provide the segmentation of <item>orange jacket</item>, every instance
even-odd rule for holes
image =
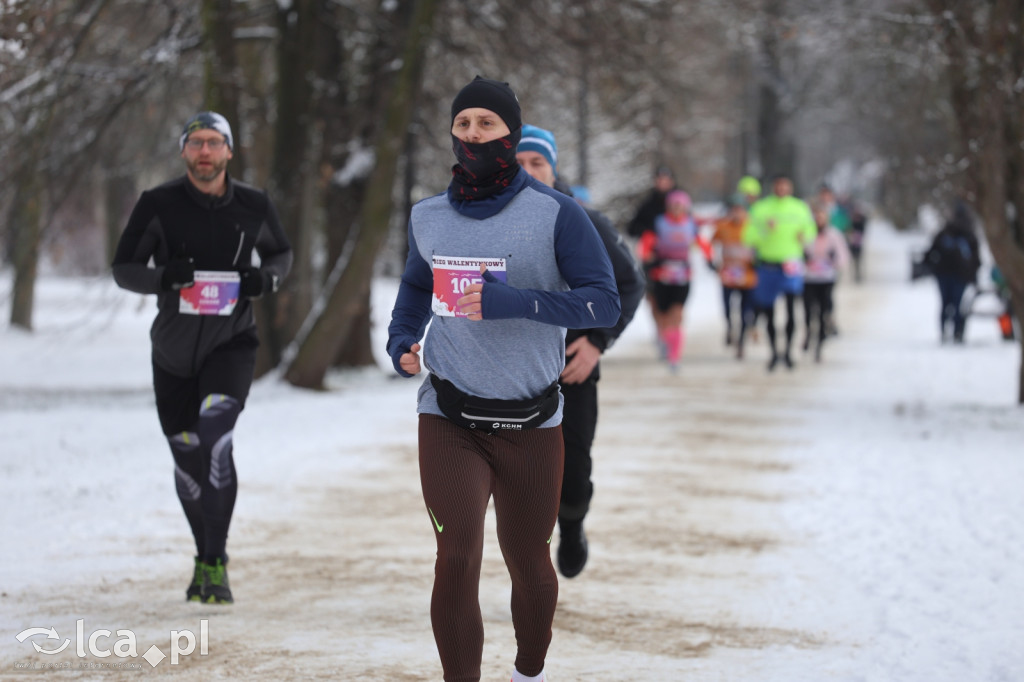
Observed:
[[[714,221],[714,232],[711,238],[712,245],[718,245],[719,259],[717,266],[723,286],[742,289],[752,289],[757,284],[757,275],[753,265],[754,254],[752,249],[741,241],[745,222],[731,217],[725,217]]]

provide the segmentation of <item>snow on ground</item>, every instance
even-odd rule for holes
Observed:
[[[700,267],[687,310],[688,346],[680,376],[672,376],[656,361],[649,313],[644,309],[603,363],[593,506],[587,524],[592,559],[581,577],[562,581],[548,666],[550,680],[722,680],[1007,681],[1024,679],[1024,412],[1016,403],[1020,347],[1000,340],[992,318],[971,319],[963,347],[938,344],[936,292],[932,281],[908,282],[909,255],[925,235],[898,235],[882,222],[870,226],[865,283],[842,282],[836,303],[840,335],[828,343],[822,365],[800,356],[796,370],[766,373],[764,334],[740,363],[722,346],[717,283]],[[183,678],[419,680],[441,678],[427,612],[434,548],[418,487],[414,382],[394,379],[382,351],[379,369],[333,375],[328,392],[303,392],[268,378],[257,381],[234,437],[241,485],[230,544],[235,605],[224,609],[183,603],[182,594],[190,572],[190,539],[173,491],[171,459],[159,431],[150,388],[148,331],[153,300],[118,290],[108,279],[42,279],[38,285],[34,333],[0,330],[0,505],[4,519],[0,568],[0,680],[62,667],[65,678],[110,680],[147,673]],[[513,653],[507,581],[493,538],[492,514],[480,594],[486,629],[484,679],[508,679]],[[137,634],[140,656],[152,645],[171,655],[170,631],[199,633],[207,619],[209,650],[153,665],[141,658],[99,657],[74,632],[127,629]],[[375,286],[375,314],[387,320],[395,282]],[[32,627],[55,628],[59,636],[17,635]],[[66,638],[73,643],[59,655],[38,654],[36,648],[57,649]],[[99,634],[97,649],[112,649],[118,637]],[[10,277],[6,274],[0,312],[7,317]]]

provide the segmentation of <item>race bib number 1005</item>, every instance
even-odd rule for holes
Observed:
[[[179,312],[184,314],[201,315],[215,315],[224,316],[231,315],[238,301],[240,286],[240,273],[228,271],[203,271],[197,270],[194,275],[194,286],[180,290]]]
[[[465,288],[472,284],[484,281],[479,271],[481,264],[485,265],[488,271],[499,281],[507,283],[506,259],[502,258],[483,258],[449,257],[434,255],[432,259],[433,269],[433,285],[432,310],[435,315],[450,317],[466,317],[467,315],[458,309],[457,302],[462,296]]]

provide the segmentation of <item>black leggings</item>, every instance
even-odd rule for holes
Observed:
[[[563,467],[562,426],[490,434],[464,429],[437,415],[421,414],[419,420],[419,458],[422,492],[438,547],[431,605],[431,622],[446,682],[475,682],[479,681],[484,635],[478,595],[484,536],[484,522],[489,499],[493,495],[499,545],[512,580],[511,608],[517,643],[516,670],[533,677],[543,671],[557,599],[558,582],[550,557],[550,544],[557,516]]]
[[[241,408],[237,400],[222,394],[211,394],[203,404],[196,432],[181,432],[168,437],[175,463],[175,482],[177,494],[193,534],[198,556],[209,564],[218,559],[226,563],[226,542],[238,488],[237,477],[233,457],[233,429]]]
[[[815,340],[818,348],[822,346],[828,334],[828,328],[833,308],[833,282],[805,282],[803,294],[805,321],[807,332],[807,341]]]
[[[175,462],[175,488],[195,541],[197,556],[204,561],[226,560],[226,542],[237,494],[238,484],[233,455],[233,431],[251,386],[255,364],[256,345],[246,340],[214,351],[195,376],[181,378],[153,364],[153,379],[158,414]]]
[[[795,317],[795,304],[796,294],[784,293],[787,317],[785,329],[785,349],[784,354],[788,357],[791,351],[792,341],[795,331],[796,326]],[[771,351],[773,357],[777,356],[777,337],[773,305],[766,307],[762,307],[758,312],[764,315],[766,319],[767,332]]]
[[[738,338],[741,344],[747,329],[755,323],[754,316],[752,289],[745,289],[723,286],[722,290],[724,313],[726,321],[727,334],[731,339],[733,327],[732,321],[733,315],[733,299],[738,299],[739,305],[739,321]]]
[[[565,459],[559,516],[560,521],[582,521],[586,516],[593,493],[591,448],[595,437],[598,414],[598,402],[597,379],[591,377],[581,383],[573,384],[560,383],[560,387],[564,397],[563,423],[562,427],[565,451]]]
[[[964,332],[966,319],[961,308],[963,297],[969,282],[965,279],[950,275],[937,275],[936,279],[940,293],[941,300],[940,317],[940,335],[944,340],[947,335],[947,326],[952,325],[953,337],[958,340],[962,339]]]

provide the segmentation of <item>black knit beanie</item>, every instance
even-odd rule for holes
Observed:
[[[478,75],[475,79],[461,89],[453,101],[451,109],[451,123],[453,124],[457,114],[465,109],[478,107],[490,110],[497,114],[513,132],[521,127],[521,111],[519,101],[508,83],[485,78]]]

